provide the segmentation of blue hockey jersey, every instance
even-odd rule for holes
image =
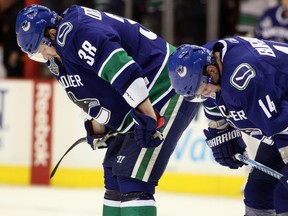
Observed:
[[[275,41],[288,43],[288,17],[284,17],[284,7],[285,6],[281,5],[279,6],[267,9],[260,18],[258,22],[258,24],[255,31],[255,37],[256,37],[260,39],[273,40]]]
[[[160,110],[175,93],[170,84],[168,76],[166,63],[170,54],[175,48],[153,33],[136,22],[118,16],[84,7],[76,6],[72,6],[64,12],[62,21],[57,29],[55,47],[57,52],[63,61],[59,62],[56,58],[49,61],[49,66],[50,70],[65,90],[70,99],[92,117],[100,123],[106,125],[108,128],[124,132],[130,129],[133,124],[132,119],[129,114],[130,110],[136,106],[149,96],[154,108]]]
[[[220,60],[223,65],[221,77],[221,92],[216,95],[216,98],[210,98],[204,102],[206,116],[210,119],[215,120],[223,117],[227,119],[230,123],[239,128],[247,131],[255,129],[260,129],[265,136],[270,136],[282,131],[288,127],[288,45],[283,43],[268,41],[263,41],[255,38],[235,37],[222,40],[210,42],[204,46],[211,50],[216,47],[221,47],[220,54],[221,58]],[[220,112],[214,112],[219,110]]]

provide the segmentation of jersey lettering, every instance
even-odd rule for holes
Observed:
[[[241,111],[231,111],[229,112],[230,116],[231,117],[232,117],[234,121],[237,121],[246,120],[247,118],[243,110],[239,110]]]
[[[234,122],[239,121],[247,120],[246,114],[245,114],[244,110],[234,111],[236,110],[234,110],[227,112],[227,108],[223,105],[219,105],[221,106],[218,106],[219,111],[221,112],[222,116],[228,118],[232,118]]]
[[[124,18],[121,17],[116,15],[105,12],[105,14],[111,18],[112,18],[121,22],[124,23]]]
[[[140,27],[140,30],[139,30],[141,34],[151,40],[155,40],[157,37],[158,36],[154,33],[148,30],[146,30]]]
[[[91,66],[93,66],[94,62],[94,58],[97,50],[96,47],[93,46],[89,41],[85,40],[82,45],[82,50],[81,48],[78,52],[78,56],[82,59],[88,60],[85,62]]]
[[[254,49],[257,50],[260,55],[265,55],[269,56],[276,57],[275,53],[273,51],[265,42],[255,38],[251,38],[241,37],[243,39],[249,42]]]
[[[285,46],[273,45],[274,48],[286,54],[288,54],[288,47]]]
[[[74,87],[84,86],[79,75],[64,75],[66,76],[61,76],[59,80],[59,82],[61,85],[61,86],[65,88],[65,89],[69,87],[73,87],[76,88]]]
[[[221,113],[223,117],[227,117],[227,113],[226,108],[224,105],[220,105],[219,107],[218,105],[218,108]]]
[[[82,9],[83,7],[84,11],[85,15],[86,15],[93,18],[98,20],[102,20],[102,18],[101,13],[97,10],[81,6]]]

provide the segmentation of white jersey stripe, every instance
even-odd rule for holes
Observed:
[[[110,83],[113,84],[113,83],[122,72],[128,67],[132,64],[136,62],[133,60],[132,60],[128,62],[115,74]]]
[[[164,68],[168,60],[168,58],[170,55],[169,45],[170,44],[166,43],[166,55],[164,61],[163,61],[161,66],[152,82],[151,83],[148,89],[150,91],[151,89],[154,85],[156,81],[160,75]]]

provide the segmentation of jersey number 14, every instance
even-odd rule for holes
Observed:
[[[267,117],[267,118],[271,118],[272,117],[271,113],[273,112],[277,112],[274,102],[271,100],[269,95],[266,95],[265,99],[266,98],[267,105],[265,105],[263,101],[260,98],[258,101],[259,104],[262,109]]]

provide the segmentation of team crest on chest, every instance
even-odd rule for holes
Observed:
[[[256,74],[255,70],[247,63],[242,63],[244,64],[240,64],[235,70],[230,78],[230,82],[232,86],[239,90],[244,90],[248,85],[250,81]]]
[[[66,40],[68,35],[71,31],[73,29],[73,25],[69,22],[67,22],[63,23],[63,24],[59,26],[59,29],[57,35],[57,44],[58,44],[62,47],[66,46],[65,45]]]

